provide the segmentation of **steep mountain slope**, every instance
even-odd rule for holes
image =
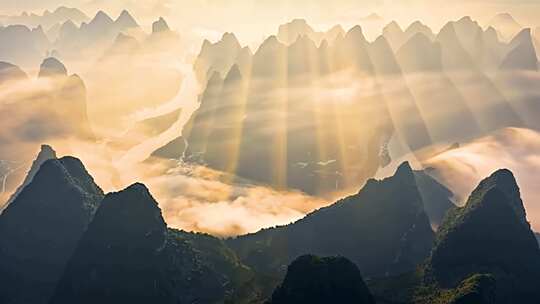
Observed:
[[[434,237],[415,181],[414,173],[406,162],[399,168],[394,176],[381,181],[370,180],[359,193],[344,199],[331,206],[314,212],[303,219],[291,225],[261,231],[257,233],[229,240],[228,244],[236,250],[244,263],[262,272],[279,272],[286,265],[299,256],[308,253],[320,255],[342,255],[356,263],[365,275],[369,277],[400,273],[411,270],[428,256]]]
[[[50,303],[194,303],[221,303],[228,297],[232,297],[236,291],[254,279],[252,272],[240,263],[233,252],[218,239],[208,236],[167,229],[159,208],[146,187],[141,184],[135,184],[120,192],[108,194],[103,201],[94,219],[79,243],[70,261]]]
[[[524,207],[520,197],[520,191],[512,173],[507,170],[500,170],[480,183],[471,195],[465,207],[452,210],[446,218],[438,233],[435,246],[428,261],[426,271],[427,281],[431,280],[443,288],[455,288],[465,279],[475,274],[492,274],[496,281],[496,303],[536,303],[540,296],[535,286],[540,278],[540,250],[538,244],[527,220]]]
[[[6,207],[15,199],[24,188],[30,184],[35,176],[39,170],[42,164],[51,159],[57,159],[56,152],[50,146],[46,145],[41,145],[41,149],[36,158],[33,162],[22,184],[19,186],[15,192],[10,198],[6,204]]]
[[[47,303],[68,259],[93,216],[103,196],[102,190],[96,185],[79,160],[71,157],[48,160],[42,165],[32,180],[20,193],[0,216],[0,282],[0,286],[10,286],[10,288],[3,288],[0,294],[1,303]]]

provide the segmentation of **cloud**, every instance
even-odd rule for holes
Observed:
[[[425,167],[431,167],[437,170],[438,177],[456,193],[459,203],[463,204],[469,195],[482,179],[486,178],[498,169],[507,168],[513,172],[521,189],[522,196],[527,212],[529,220],[536,231],[540,231],[540,190],[538,186],[538,177],[540,170],[540,133],[529,129],[507,128],[485,137],[467,143],[456,149],[449,150],[421,161]]]

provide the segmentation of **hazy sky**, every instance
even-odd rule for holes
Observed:
[[[255,25],[254,29],[260,29],[259,24],[269,24],[280,23],[295,17],[309,18],[314,24],[329,25],[337,23],[354,24],[357,20],[374,12],[379,14],[387,20],[396,20],[406,23],[420,18],[434,27],[440,26],[442,22],[466,15],[471,15],[481,21],[487,21],[498,12],[510,12],[524,25],[539,25],[535,20],[540,11],[540,1],[534,0],[457,0],[453,1],[441,0],[340,0],[328,1],[306,0],[143,0],[0,0],[0,13],[18,13],[24,10],[40,12],[44,9],[53,9],[61,5],[81,8],[91,16],[100,8],[116,15],[121,9],[126,8],[133,12],[141,20],[151,20],[162,15],[168,17],[172,24],[206,26],[215,30],[230,30]]]

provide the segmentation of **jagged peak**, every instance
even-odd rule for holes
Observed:
[[[107,194],[103,200],[96,214],[94,221],[89,228],[89,231],[98,226],[103,229],[103,225],[113,229],[118,226],[127,224],[132,225],[128,228],[132,231],[117,231],[112,233],[128,233],[140,238],[142,232],[147,236],[141,241],[149,244],[153,244],[151,248],[159,248],[165,240],[166,225],[157,202],[153,197],[147,187],[141,183],[134,183],[123,190]],[[133,240],[127,237],[126,241]],[[119,221],[125,221],[120,224]]]
[[[134,18],[128,11],[124,9],[119,16],[115,21],[116,24],[123,27],[130,28],[136,27],[140,26],[138,24]]]
[[[338,33],[336,34],[343,33],[341,34],[345,33],[345,31],[341,25],[339,24],[337,25],[335,25],[326,32],[329,33]]]
[[[114,21],[108,14],[101,10],[96,13],[95,17],[91,20],[89,24],[113,24],[114,22]]]
[[[498,35],[497,31],[493,26],[489,26],[489,28],[488,26],[484,32],[486,35],[497,38],[498,40]]]
[[[487,178],[483,180],[473,192],[467,203],[467,208],[474,208],[475,205],[489,203],[488,199],[482,199],[487,193],[493,189],[497,189],[503,193],[518,217],[523,223],[527,223],[526,214],[524,206],[520,196],[520,190],[514,175],[509,169],[499,169]]]
[[[389,33],[387,34],[394,33],[403,33],[403,30],[397,21],[394,20],[384,27],[383,32],[384,33]]]
[[[236,48],[240,49],[241,47],[240,43],[235,34],[230,32],[225,32],[222,36],[220,42],[221,42],[229,46],[232,46]]]
[[[412,168],[409,162],[407,161],[405,161],[398,167],[394,175],[395,176],[407,176],[414,177],[414,173]]]
[[[281,43],[275,35],[271,35],[273,36],[269,36],[260,46],[256,52],[256,54],[259,54],[264,51],[268,49],[274,49],[285,48],[285,45]]]
[[[77,29],[77,27],[75,23],[71,20],[69,19],[62,23],[60,30],[62,32],[67,30],[76,29]]]
[[[532,32],[531,28],[524,28],[511,40],[510,44],[511,46],[515,46],[522,43],[532,43]]]
[[[224,82],[227,83],[234,81],[237,81],[242,79],[242,74],[238,65],[236,64],[234,64],[230,69],[227,74],[225,78]]]
[[[475,23],[475,20],[474,22],[471,16],[465,16],[461,18],[456,22],[459,23]]]
[[[370,45],[372,50],[381,54],[383,54],[386,56],[391,56],[392,58],[387,58],[385,59],[389,61],[392,60],[393,62],[393,59],[394,54],[388,41],[383,35],[381,35]]]
[[[46,144],[42,144],[40,147],[40,151],[38,155],[38,158],[40,158],[40,156],[51,156],[55,158],[56,158],[56,152],[52,147],[52,146]]]
[[[162,17],[159,18],[159,19],[152,24],[152,32],[155,33],[166,32],[170,31],[170,28],[168,24],[164,18]]]
[[[363,31],[362,27],[358,25],[357,25],[353,27],[346,33],[345,39],[347,40],[351,39],[356,40],[366,41]]]

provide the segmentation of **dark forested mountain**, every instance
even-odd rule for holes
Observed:
[[[50,303],[116,303],[120,302],[131,303],[175,303],[172,288],[158,265],[160,261],[159,255],[165,247],[167,235],[167,228],[157,204],[143,185],[136,184],[121,192],[108,194],[103,201],[88,229],[84,234],[68,264],[62,278]]]
[[[465,207],[452,210],[447,216],[439,230],[436,243],[429,259],[426,272],[428,277],[444,288],[456,288],[462,281],[475,274],[490,274],[495,278],[497,290],[496,297],[496,303],[536,303],[540,295],[536,287],[540,276],[540,251],[537,240],[528,223],[518,187],[511,172],[507,170],[500,170],[480,183],[471,195]]]
[[[11,197],[6,204],[6,207],[15,199],[24,188],[30,184],[42,165],[47,161],[51,159],[57,159],[56,153],[53,148],[47,145],[41,145],[41,149],[36,158],[33,162],[23,182],[17,189]]]
[[[236,292],[254,280],[252,272],[240,263],[233,252],[225,246],[223,242],[213,237],[167,229],[166,225],[157,204],[143,184],[135,184],[120,192],[108,194],[104,199],[92,222],[83,236],[68,264],[62,278],[50,303],[209,303],[219,303],[230,297],[234,297]]]
[[[508,52],[501,65],[502,70],[538,71],[538,59],[533,41],[531,29],[523,29],[510,43]]]
[[[244,263],[258,270],[269,272],[283,271],[283,267],[299,256],[308,253],[320,255],[341,255],[355,262],[366,276],[371,277],[400,273],[412,270],[428,256],[434,239],[434,234],[430,226],[415,179],[414,174],[407,162],[399,168],[394,176],[381,181],[369,180],[362,190],[357,194],[344,199],[327,208],[316,211],[297,222],[287,226],[261,231],[257,233],[229,240],[230,246],[236,250]]]
[[[79,160],[71,157],[48,160],[41,166],[31,181],[20,193],[0,216],[0,282],[0,286],[9,287],[0,289],[0,303],[46,303],[63,271],[65,264],[73,252],[77,243],[91,220],[103,196],[102,190],[96,185]]]
[[[376,304],[364,282],[359,269],[355,264],[343,257],[334,257],[320,258],[315,256],[307,255],[297,258],[288,268],[287,273],[283,282],[274,292],[271,299],[271,304],[295,304],[302,303],[319,304],[328,303],[357,304]]]

